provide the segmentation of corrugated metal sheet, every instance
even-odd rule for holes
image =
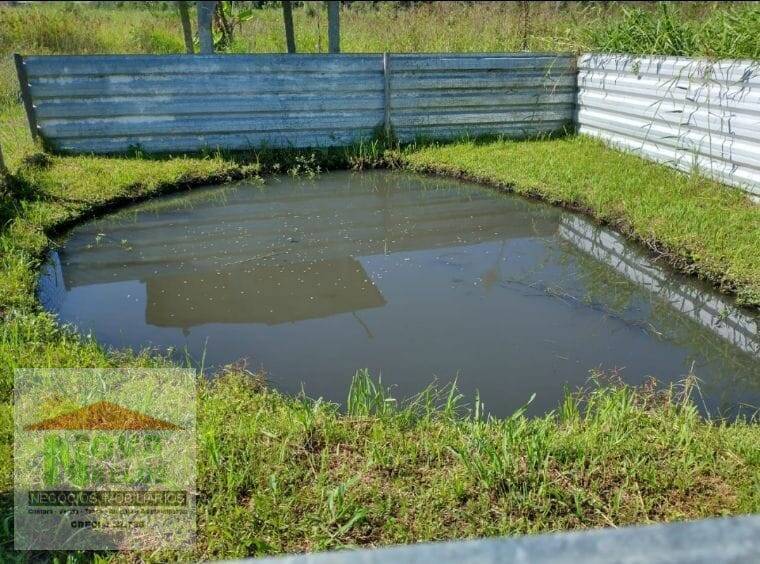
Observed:
[[[634,151],[646,157],[688,171],[698,168],[702,173],[725,183],[743,188],[756,197],[760,196],[760,63],[756,61],[710,61],[695,59],[659,57],[639,57],[628,55],[583,55],[579,60],[577,121],[580,132],[600,137],[619,147]]]
[[[192,151],[219,148],[236,150],[254,147],[325,146],[347,144],[371,133],[383,119],[383,92],[382,55],[214,55],[204,56],[182,55],[162,56],[120,55],[116,56],[56,56],[28,57],[23,60],[39,133],[52,149],[63,152],[122,152],[136,147],[147,152]]]
[[[147,152],[171,152],[221,148],[341,146],[369,137],[385,124],[387,107],[391,125],[404,141],[417,137],[448,137],[489,133],[518,137],[553,131],[572,121],[575,87],[574,58],[567,56],[537,55],[389,55],[384,66],[382,55],[191,55],[40,56],[20,58],[19,77],[28,94],[31,125],[51,149],[61,152],[117,153],[137,148]]]
[[[740,517],[716,518],[691,521],[524,535],[439,542],[426,542],[386,547],[279,556],[258,559],[226,560],[221,564],[416,564],[427,562],[438,564],[575,564],[630,564],[636,562],[646,562],[652,564],[731,564],[756,562],[760,547],[760,515],[746,515]]]
[[[391,121],[398,138],[407,142],[417,137],[432,138],[450,138],[469,135],[499,134],[517,138],[552,132],[572,124],[576,85],[575,61],[573,57],[550,55],[393,55],[391,59],[390,88]]]

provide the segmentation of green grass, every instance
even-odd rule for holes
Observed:
[[[760,6],[751,4],[728,6],[714,6],[704,17],[689,19],[675,4],[659,2],[655,9],[646,10],[638,8],[624,9],[621,18],[615,18],[606,25],[589,28],[587,34],[589,46],[595,51],[643,54],[662,54],[680,56],[701,56],[713,58],[731,58],[760,59],[760,41],[757,34],[760,29]]]
[[[202,508],[204,536],[199,550],[206,557],[316,550],[371,544],[376,545],[490,535],[516,534],[584,527],[617,525],[758,510],[758,426],[706,424],[690,403],[670,392],[658,394],[622,387],[599,387],[582,397],[569,396],[553,415],[529,419],[519,412],[504,420],[487,420],[474,414],[462,415],[461,399],[449,390],[427,391],[407,405],[398,406],[365,374],[357,375],[347,403],[353,407],[347,415],[339,415],[333,405],[291,399],[257,388],[236,374],[204,390],[199,424],[202,458],[199,481],[209,503]]]
[[[192,555],[161,552],[149,556],[151,560],[210,559],[485,536],[518,534],[685,519],[760,511],[760,457],[757,450],[758,426],[750,423],[708,423],[700,418],[685,389],[639,390],[608,383],[576,395],[568,395],[556,411],[541,418],[526,418],[521,411],[502,421],[478,416],[477,405],[466,405],[453,389],[429,389],[401,406],[364,372],[357,375],[348,396],[349,413],[340,413],[334,404],[284,396],[263,386],[256,376],[231,369],[209,384],[201,383],[198,409],[198,543]]]

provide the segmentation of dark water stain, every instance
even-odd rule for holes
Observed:
[[[456,379],[461,392],[472,399],[477,391],[491,414],[506,415],[537,394],[528,412],[541,413],[556,407],[565,389],[586,385],[591,369],[618,370],[625,381],[638,385],[651,375],[665,382],[678,381],[691,372],[701,380],[702,408],[714,415],[728,415],[760,405],[760,320],[700,284],[672,273],[615,234],[556,208],[463,183],[391,172],[362,173],[330,173],[313,180],[274,179],[264,187],[241,184],[194,191],[141,204],[75,228],[44,271],[40,295],[46,307],[58,313],[61,322],[73,324],[110,346],[175,348],[212,367],[246,358],[249,368],[265,368],[269,380],[281,390],[343,402],[355,370],[366,367],[400,398],[415,394],[436,379],[441,384]]]

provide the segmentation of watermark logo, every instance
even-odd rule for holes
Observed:
[[[195,374],[192,370],[168,369],[28,369],[16,371],[14,385],[14,541],[16,550],[138,550],[189,547],[195,540],[196,421],[195,412]]]

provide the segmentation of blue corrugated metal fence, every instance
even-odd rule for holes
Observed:
[[[558,55],[387,55],[384,65],[383,55],[192,55],[34,56],[19,59],[20,77],[28,94],[33,130],[55,151],[77,153],[116,153],[138,148],[147,152],[173,152],[220,148],[238,150],[264,146],[275,147],[341,146],[369,138],[386,124],[386,118],[403,141],[417,137],[444,138],[466,135],[498,134],[519,137],[553,131],[572,122],[575,86],[574,57]]]

